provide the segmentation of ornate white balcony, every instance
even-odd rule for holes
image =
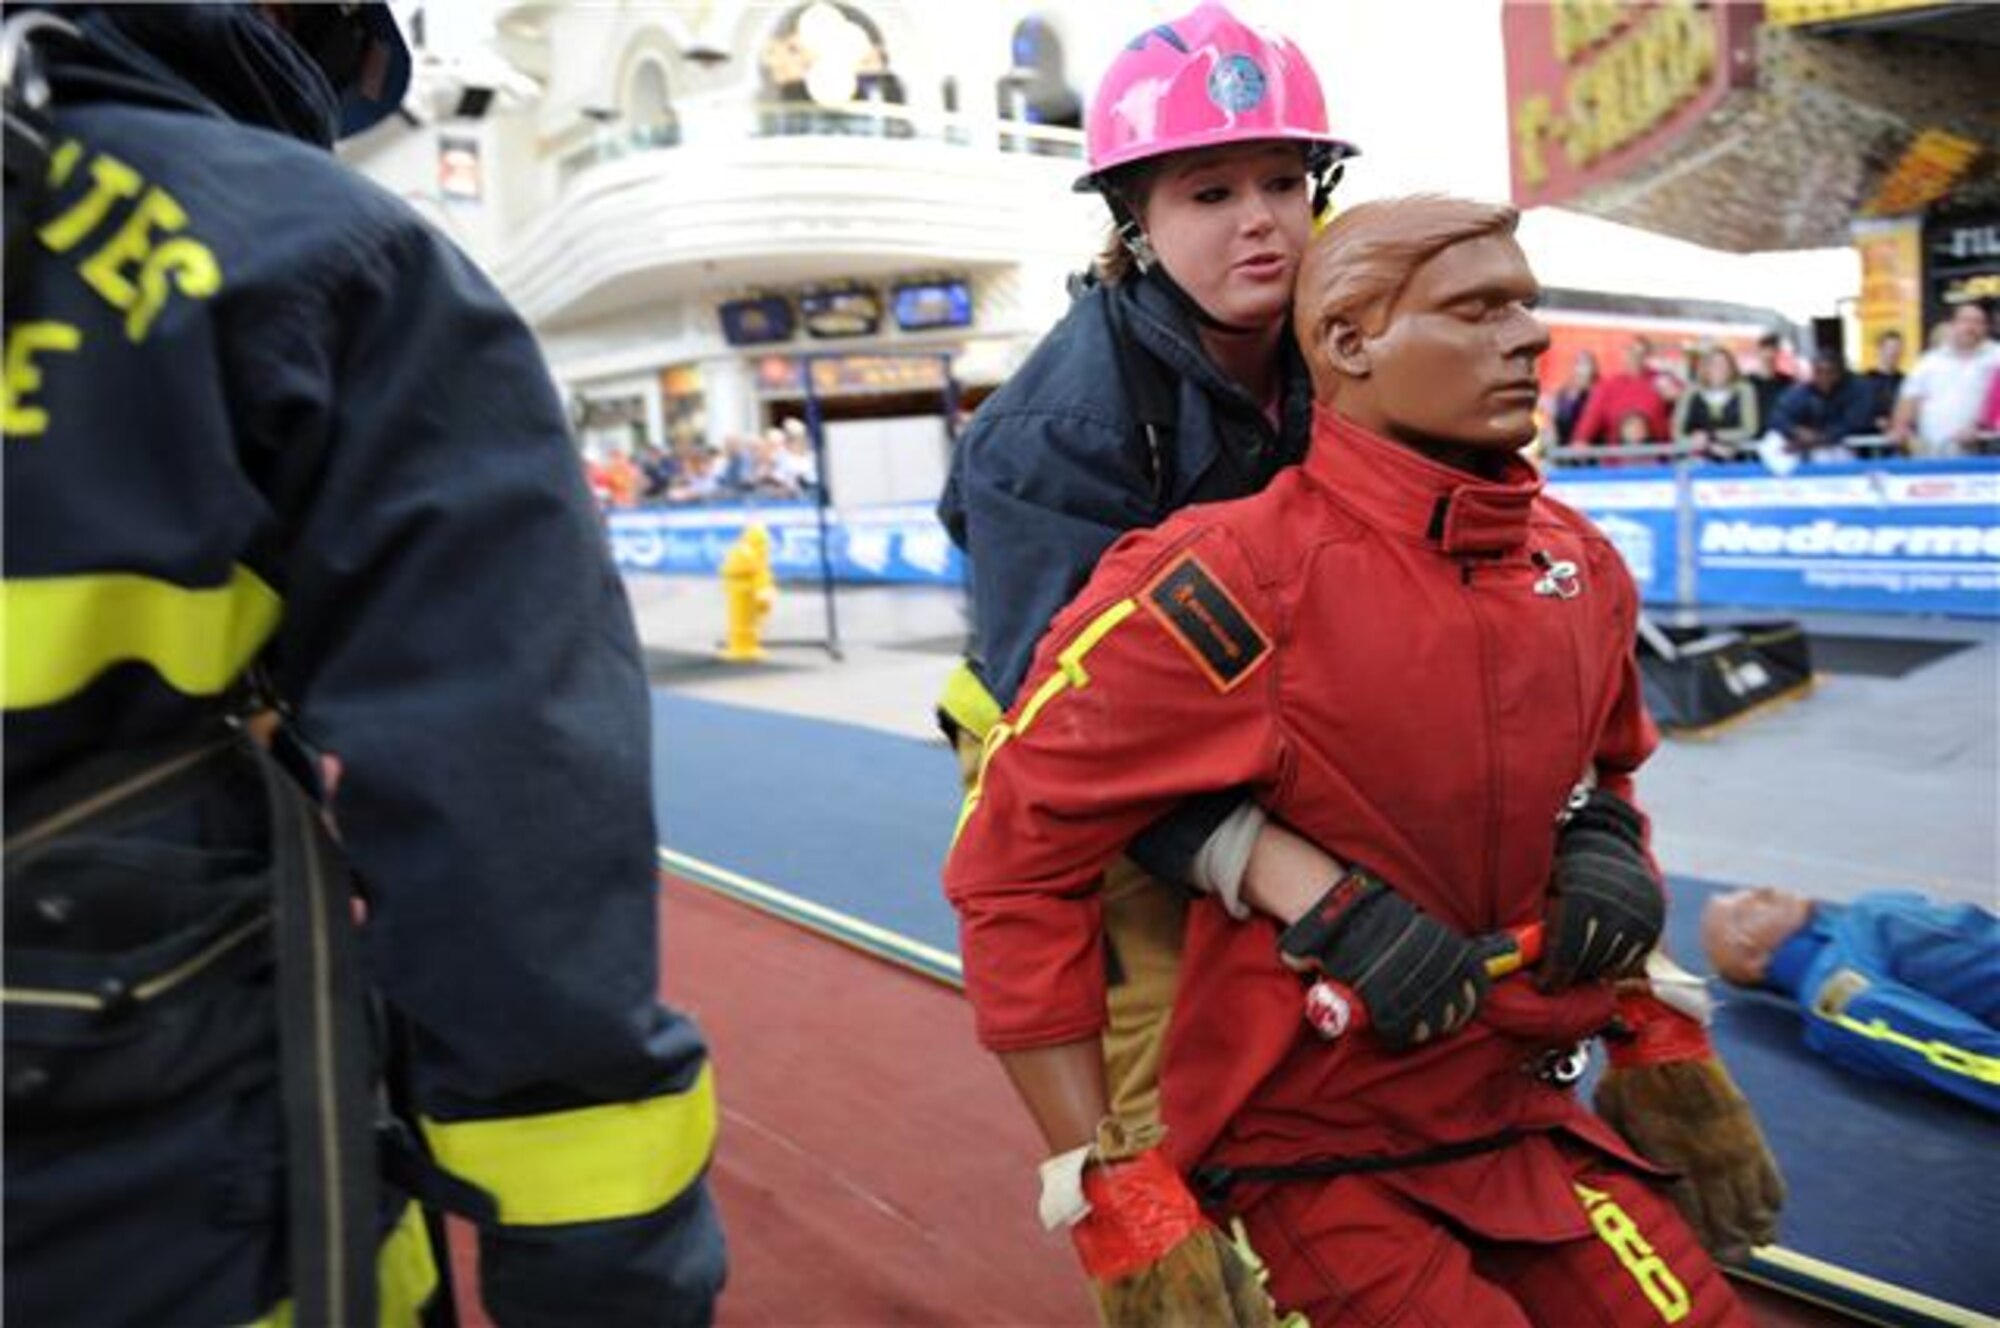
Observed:
[[[838,277],[865,278],[932,268],[978,273],[1050,254],[1080,264],[1102,223],[1101,206],[1068,190],[1081,169],[1080,136],[1073,131],[950,116],[921,117],[873,103],[837,108],[789,103],[735,107],[634,134],[598,134],[558,158],[555,200],[522,230],[519,242],[496,266],[498,281],[532,323],[550,330],[651,303],[737,287],[794,285]]]

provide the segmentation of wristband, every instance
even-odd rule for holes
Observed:
[[[1082,1185],[1090,1206],[1090,1214],[1070,1230],[1086,1274],[1096,1280],[1110,1282],[1151,1266],[1201,1228],[1203,1221],[1196,1201],[1159,1149],[1150,1149],[1126,1161],[1086,1168]]]
[[[1606,1038],[1610,1066],[1615,1069],[1628,1069],[1651,1065],[1713,1059],[1715,1053],[1705,1028],[1698,1021],[1669,1006],[1650,993],[1618,996],[1615,1013],[1630,1035],[1624,1038]]]
[[[1073,1227],[1090,1214],[1091,1207],[1083,1188],[1083,1173],[1094,1147],[1087,1144],[1047,1159],[1039,1164],[1040,1192],[1038,1215],[1044,1229],[1052,1232],[1059,1227]]]
[[[1311,960],[1321,956],[1355,908],[1386,888],[1380,880],[1364,869],[1357,866],[1348,869],[1320,898],[1309,910],[1280,935],[1279,952],[1294,959]]]

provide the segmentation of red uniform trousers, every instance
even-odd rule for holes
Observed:
[[[1557,1140],[1593,1234],[1548,1245],[1473,1236],[1406,1197],[1380,1175],[1351,1175],[1326,1182],[1278,1183],[1242,1215],[1251,1245],[1270,1270],[1269,1290],[1282,1310],[1302,1312],[1314,1328],[1637,1328],[1652,1324],[1685,1328],[1751,1328],[1752,1320],[1662,1190],[1584,1147]]]

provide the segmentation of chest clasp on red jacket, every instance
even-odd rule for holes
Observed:
[[[1556,559],[1546,551],[1537,550],[1531,556],[1535,565],[1543,573],[1533,585],[1534,594],[1568,600],[1578,597],[1582,590],[1579,569],[1575,562],[1564,559]]]

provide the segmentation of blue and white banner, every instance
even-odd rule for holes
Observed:
[[[1691,469],[1688,490],[1693,594],[1696,604],[2000,617],[2000,457],[1956,460],[1829,464],[1773,476],[1761,466],[1701,465]],[[1591,517],[1621,551],[1647,603],[1675,602],[1679,506],[1671,469],[1562,472],[1551,481],[1551,492]]]
[[[1632,575],[1643,603],[1672,603],[1676,597],[1677,511],[1676,486],[1672,471],[1649,467],[1643,470],[1589,470],[1561,471],[1550,477],[1548,492],[1591,518],[1617,548]]]
[[[1824,609],[2000,616],[2000,459],[1956,462],[1901,462],[1823,466],[1782,477],[1697,474],[1693,484],[1696,595],[1699,601]]]
[[[770,532],[773,571],[780,580],[816,580],[821,574],[818,514],[810,503],[662,508],[610,512],[606,523],[615,562],[624,571],[716,575],[730,547],[751,521],[762,522]],[[964,576],[961,558],[928,504],[897,504],[827,512],[828,547],[833,577],[843,583],[959,584]]]

